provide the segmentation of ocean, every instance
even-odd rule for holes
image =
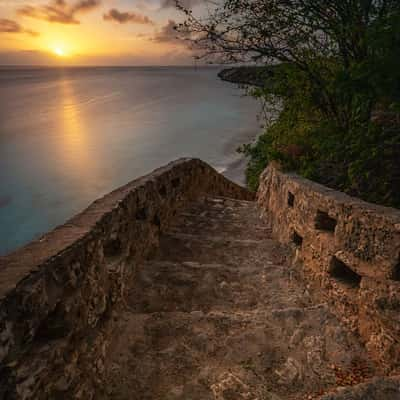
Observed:
[[[243,180],[242,171],[231,173],[241,160],[235,149],[241,144],[250,142],[260,130],[257,118],[260,107],[256,100],[247,96],[237,86],[218,80],[218,68],[161,67],[109,68],[0,68],[0,256],[25,244],[62,223],[108,192],[179,157],[198,157],[239,181]]]

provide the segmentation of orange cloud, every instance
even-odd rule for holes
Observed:
[[[162,0],[161,3],[161,8],[176,8],[177,5],[181,6],[187,9],[190,9],[197,5],[206,4],[204,3],[208,3],[211,1],[203,0]]]
[[[76,17],[77,14],[90,11],[96,8],[101,4],[101,0],[81,0],[72,5],[68,5],[65,0],[52,0],[48,5],[40,6],[30,6],[30,5],[22,7],[17,10],[18,14],[20,15],[43,20],[50,22],[66,24],[79,24],[80,22]]]
[[[26,33],[32,36],[38,36],[39,34],[40,33],[31,30],[25,29],[17,22],[12,20],[6,19],[0,19],[0,32],[3,33]]]
[[[147,16],[143,15],[132,12],[122,12],[116,9],[111,9],[108,13],[103,15],[103,19],[107,21],[111,21],[116,22],[122,24],[130,23],[139,24],[149,24],[153,25],[155,23]]]

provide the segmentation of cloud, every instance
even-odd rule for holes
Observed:
[[[170,43],[180,45],[188,49],[193,50],[193,43],[196,38],[194,34],[188,31],[182,30],[181,29],[177,30],[176,27],[179,25],[175,21],[170,19],[166,25],[162,26],[160,30],[151,38],[152,41],[160,43]]]
[[[155,34],[152,39],[153,41],[161,43],[182,43],[182,40],[179,36],[179,34],[175,28],[177,24],[174,20],[169,20],[167,24],[162,27],[160,31]]]
[[[149,39],[152,40],[150,41],[172,45],[173,50],[171,53],[179,54],[179,59],[178,64],[185,64],[189,60],[200,59],[202,56],[202,52],[196,42],[200,37],[199,35],[191,32],[175,28],[179,25],[175,21],[170,19],[166,25],[165,25]]]
[[[72,9],[74,13],[91,11],[92,9],[96,8],[101,5],[101,0],[82,0],[78,2],[73,6],[72,5]],[[65,4],[65,0],[56,0],[61,3]]]
[[[122,12],[116,9],[111,9],[108,13],[103,15],[103,20],[115,22],[122,24],[130,23],[139,24],[149,24],[153,25],[155,23],[147,16],[143,15],[132,12]]]
[[[20,15],[43,20],[50,22],[66,24],[78,24],[81,22],[76,18],[76,14],[88,12],[100,6],[102,0],[80,0],[72,5],[68,5],[65,0],[52,0],[49,4],[41,6],[23,6],[17,10],[18,14]]]
[[[32,36],[38,36],[39,34],[40,33],[31,30],[25,29],[17,22],[12,20],[0,18],[0,33],[26,33]]]
[[[187,9],[190,9],[197,5],[203,4],[209,2],[206,0],[178,0],[179,5]],[[161,0],[161,8],[175,8],[177,4],[177,0]]]

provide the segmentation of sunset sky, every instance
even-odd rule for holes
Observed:
[[[176,34],[173,29],[174,23],[182,20],[182,15],[174,8],[175,0],[0,0],[0,65],[170,65],[189,64],[193,62],[190,52],[185,45],[176,39]],[[197,9],[204,0],[185,0],[186,5]]]

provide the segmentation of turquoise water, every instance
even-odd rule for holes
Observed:
[[[178,157],[200,157],[222,171],[238,158],[235,147],[258,133],[257,114],[259,107],[255,100],[244,96],[238,88],[217,78],[217,68],[207,68],[195,70],[190,68],[90,68],[42,69],[0,69],[0,254],[4,254],[28,242],[60,224],[109,191]]]

